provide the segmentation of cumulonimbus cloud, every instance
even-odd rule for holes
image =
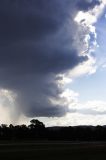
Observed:
[[[58,75],[63,74],[68,71],[72,69],[78,65],[88,60],[90,58],[85,54],[80,54],[84,46],[84,42],[80,40],[86,35],[86,31],[83,32],[82,33],[78,23],[76,23],[74,19],[79,10],[87,11],[95,6],[95,5],[99,5],[98,0],[89,2],[85,0],[84,1],[78,0],[73,1],[67,0],[62,1],[60,0],[35,0],[17,1],[5,0],[0,2],[0,88],[9,90],[17,95],[15,106],[18,107],[19,111],[28,116],[48,116],[46,117],[62,116],[68,112],[69,108],[64,103],[65,99],[61,98],[62,88],[58,84],[57,80]],[[83,33],[83,35],[80,34]]]

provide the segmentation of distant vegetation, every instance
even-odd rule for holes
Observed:
[[[65,127],[45,127],[45,125],[43,123],[36,119],[32,119],[30,122],[30,125],[27,126],[23,124],[24,125],[17,125],[15,126],[11,124],[8,127],[6,124],[2,124],[0,127],[0,140],[54,140],[74,141],[106,141],[106,126],[95,126],[97,127],[91,126],[77,126],[71,127],[73,126]]]

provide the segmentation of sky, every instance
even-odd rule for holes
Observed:
[[[5,0],[0,2],[0,124],[4,123],[11,124],[9,123],[17,124],[28,123],[32,118],[36,118],[44,122],[46,126],[79,125],[106,125],[106,48],[105,42],[106,32],[106,0],[39,0]]]

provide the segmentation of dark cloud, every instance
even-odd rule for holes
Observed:
[[[74,22],[74,18],[77,12],[79,5],[79,9],[87,10],[89,9],[85,6],[89,4],[87,3],[82,4],[79,0],[72,1],[68,0],[61,1],[61,0],[13,0],[5,0],[0,2],[0,87],[6,89],[10,90],[17,94],[16,105],[22,113],[28,116],[61,116],[68,112],[68,107],[61,103],[62,99],[59,95],[62,93],[62,88],[59,87],[57,83],[57,79],[58,74],[64,73],[73,68],[79,64],[87,60],[89,58],[83,55],[79,55],[81,47],[77,46],[75,38],[75,35],[78,31],[78,25]],[[51,103],[51,99],[56,103]],[[88,6],[92,8],[92,5]],[[95,5],[93,2],[93,6]],[[80,39],[79,37],[76,38]]]
[[[77,4],[78,9],[83,11],[87,11],[93,8],[97,5],[100,5],[102,3],[98,0],[79,0],[79,2]]]
[[[39,0],[29,0],[23,1],[25,0],[20,1],[14,0],[15,1],[10,0],[8,1],[4,0],[3,2],[0,2],[1,3],[0,8],[0,25],[1,23],[0,30],[0,42],[5,44],[7,40],[7,43],[15,41],[26,40],[31,40],[33,39],[35,41],[45,36],[47,36],[50,34],[54,34],[54,32],[57,32],[64,23],[68,14],[65,9],[63,8],[68,6],[68,3],[61,2],[59,1],[61,0],[55,1],[57,0],[51,1],[53,0],[45,0],[47,1],[42,0],[38,1]],[[68,0],[66,0],[66,2],[70,1]]]

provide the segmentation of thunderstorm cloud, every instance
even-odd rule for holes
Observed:
[[[79,24],[74,20],[76,15],[77,15],[78,11],[83,11],[85,12],[100,4],[97,0],[92,1],[84,0],[22,0],[4,0],[0,2],[0,89],[8,90],[12,92],[16,95],[15,100],[15,107],[22,113],[27,116],[32,117],[36,116],[47,117],[64,116],[69,110],[69,109],[64,100],[60,95],[62,94],[63,90],[62,86],[58,84],[58,79],[62,79],[61,75],[67,72],[82,63],[89,60],[88,54],[81,54],[83,50],[86,46],[82,39],[86,35],[87,29],[83,30]]]

